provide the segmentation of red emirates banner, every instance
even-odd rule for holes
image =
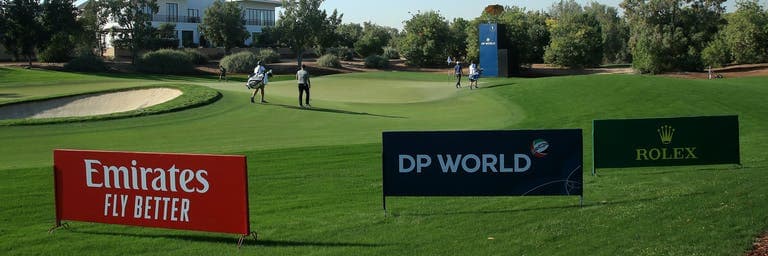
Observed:
[[[246,235],[250,234],[246,157],[237,156],[149,153],[66,150],[54,150],[54,169],[57,227],[64,220],[203,231]]]

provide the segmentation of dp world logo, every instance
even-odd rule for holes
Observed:
[[[549,147],[549,143],[545,140],[541,139],[537,139],[532,142],[531,148],[531,152],[535,157],[540,158],[541,158],[547,155],[548,153],[547,151]]]

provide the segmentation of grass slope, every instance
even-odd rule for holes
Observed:
[[[214,104],[181,112],[128,119],[25,127],[0,127],[0,222],[0,250],[9,254],[143,254],[198,255],[243,253],[273,255],[702,255],[740,255],[751,246],[752,239],[768,227],[768,192],[766,146],[768,119],[766,78],[753,78],[699,81],[628,75],[605,75],[532,79],[486,79],[480,91],[456,90],[446,75],[398,73],[365,73],[316,78],[313,88],[315,110],[295,109],[295,84],[291,81],[270,83],[266,91],[270,104],[250,104],[242,83],[220,83],[204,78],[157,78],[163,81],[203,85],[219,90],[224,97]],[[743,169],[730,166],[612,169],[600,170],[598,178],[585,174],[585,207],[578,207],[578,199],[571,197],[427,198],[388,198],[391,216],[384,218],[381,209],[380,131],[386,130],[436,130],[559,128],[583,128],[585,135],[585,166],[591,166],[591,119],[609,118],[708,115],[737,113],[740,117]],[[260,234],[260,239],[237,251],[233,236],[192,232],[73,222],[71,229],[46,234],[54,219],[51,149],[60,147],[94,149],[245,154],[248,158],[252,225]],[[82,75],[83,80],[94,79],[100,87],[131,81],[138,84],[159,82],[136,77],[106,78]],[[30,79],[10,85],[34,92],[41,82]],[[424,101],[406,92],[410,86],[415,94],[431,92],[438,96]],[[0,71],[6,78],[22,71]],[[370,96],[359,91],[376,92]]]

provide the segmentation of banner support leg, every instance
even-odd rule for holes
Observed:
[[[48,230],[48,233],[51,234],[56,230],[60,228],[64,228],[65,229],[69,228],[69,224],[67,223],[62,223],[59,221],[57,221],[56,225]]]
[[[382,197],[383,210],[385,219],[387,216],[387,212],[386,201],[386,197],[384,194]]]
[[[583,195],[581,195],[579,196],[580,200],[580,207],[583,207],[584,202],[584,198]]]
[[[254,239],[254,241],[257,241],[257,233],[258,232],[254,231],[248,234],[244,235],[241,235],[239,239],[238,238],[238,242],[237,246],[239,250],[241,248],[245,238],[249,236],[252,236]]]

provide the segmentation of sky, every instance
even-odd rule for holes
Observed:
[[[343,23],[361,23],[369,21],[380,25],[402,29],[404,21],[410,19],[412,14],[432,10],[438,11],[442,16],[449,20],[459,17],[469,20],[478,17],[487,5],[498,4],[506,6],[511,5],[523,7],[529,10],[548,10],[551,5],[560,0],[325,0],[321,7],[330,13],[335,9],[344,14]],[[600,3],[618,8],[622,0],[595,0]],[[736,0],[728,0],[725,4],[727,11],[734,11]],[[580,4],[586,5],[594,0],[575,0]],[[768,7],[768,0],[759,0],[764,7]],[[77,4],[85,0],[77,0]],[[282,10],[278,7],[277,11]]]
[[[335,9],[344,14],[342,23],[361,23],[369,21],[380,25],[402,29],[404,21],[410,19],[411,15],[421,11],[435,10],[448,20],[459,17],[470,20],[478,17],[487,5],[498,4],[506,6],[511,5],[524,7],[528,10],[548,10],[551,5],[560,0],[325,0],[321,7],[330,12]],[[597,2],[618,8],[622,0],[598,0]],[[735,8],[735,0],[728,0],[725,4],[728,12]],[[594,0],[575,0],[584,6]],[[760,0],[761,5],[766,6],[767,0]]]

